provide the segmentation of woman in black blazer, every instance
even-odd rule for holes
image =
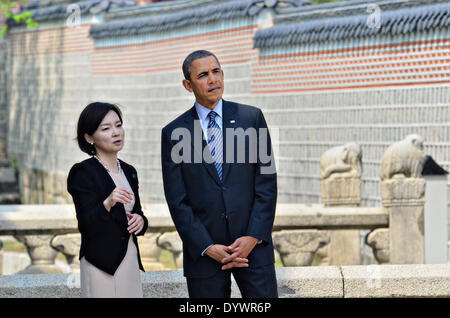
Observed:
[[[140,258],[138,243],[136,236],[143,235],[148,227],[148,221],[142,210],[139,197],[137,173],[134,167],[117,158],[118,153],[124,146],[124,132],[121,111],[116,105],[96,102],[90,104],[84,109],[79,118],[77,130],[77,141],[81,150],[93,157],[76,164],[70,170],[67,181],[68,191],[72,196],[75,207],[79,230],[81,234],[80,261],[80,273],[82,297],[143,297],[142,286],[140,279],[140,270],[144,271]]]

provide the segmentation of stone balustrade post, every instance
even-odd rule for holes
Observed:
[[[423,139],[417,135],[409,135],[405,139],[395,143],[388,147],[383,156],[382,165],[382,172],[381,193],[383,206],[387,208],[389,212],[389,251],[391,264],[420,264],[425,262],[424,226],[425,182],[421,175],[425,161],[425,155],[423,152]]]
[[[321,197],[324,207],[356,207],[360,205],[361,198],[361,164],[362,153],[360,146],[354,143],[349,143],[344,145],[331,148],[322,154],[320,161],[321,177]],[[330,239],[328,244],[322,247],[318,250],[317,255],[320,260],[320,265],[359,265],[361,262],[360,239],[360,230],[330,230],[328,234]]]
[[[410,178],[394,177],[393,179],[382,182],[381,187],[383,205],[389,210],[389,216],[390,264],[421,264],[425,262],[424,239],[424,206],[425,180],[418,178]]]
[[[15,235],[15,238],[19,241],[23,243],[26,247],[31,260],[31,264],[23,270],[18,273],[21,274],[48,274],[63,273],[64,271],[55,265],[55,261],[57,254],[57,250],[51,246],[51,242],[54,236],[55,235]]]

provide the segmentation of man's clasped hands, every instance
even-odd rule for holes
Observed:
[[[205,253],[210,257],[222,264],[224,264],[221,269],[226,270],[235,267],[247,267],[249,266],[247,257],[256,245],[258,243],[258,239],[254,237],[250,236],[244,236],[237,239],[229,246],[219,244],[215,244],[208,248]]]

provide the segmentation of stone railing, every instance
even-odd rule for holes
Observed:
[[[279,252],[281,259],[285,266],[310,265],[317,250],[329,241],[326,231],[344,229],[389,229],[389,214],[387,208],[326,208],[319,206],[314,207],[297,204],[278,204],[276,213],[273,236],[275,249]],[[74,205],[6,205],[0,206],[0,235],[12,235],[26,245],[32,264],[21,273],[58,273],[62,271],[54,265],[57,251],[62,252],[67,258],[68,263],[76,273],[78,266],[77,256],[79,251],[80,237],[78,233]],[[139,237],[140,248],[144,266],[148,270],[159,270],[164,268],[158,261],[161,248],[166,249],[173,253],[174,261],[179,269],[182,265],[182,245],[174,226],[168,210],[165,204],[143,205],[145,213],[149,220],[149,227],[147,232],[143,237]]]

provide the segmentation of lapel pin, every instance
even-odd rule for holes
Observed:
[[[230,123],[234,124],[235,122],[235,120],[231,120]]]

